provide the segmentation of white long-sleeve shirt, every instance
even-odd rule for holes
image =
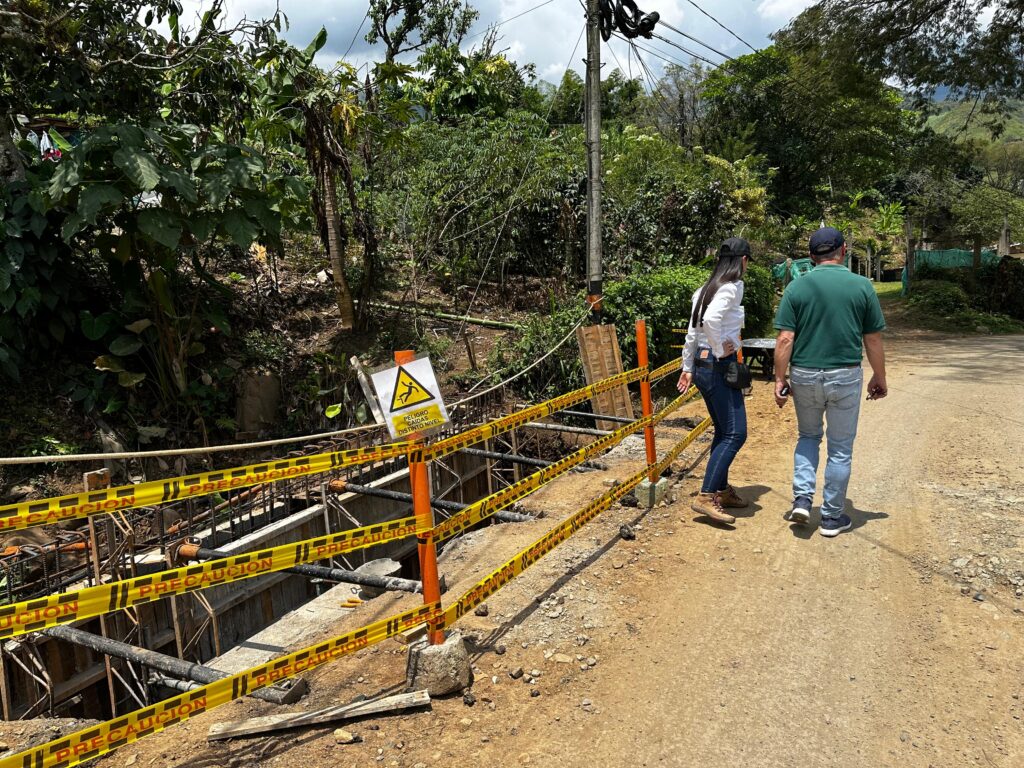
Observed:
[[[703,325],[696,328],[690,323],[682,355],[682,372],[692,372],[695,355],[699,347],[709,347],[716,358],[725,357],[724,345],[729,340],[738,349],[741,344],[741,332],[744,322],[744,308],[742,304],[744,285],[742,281],[722,285],[715,294],[708,306],[704,316]],[[700,296],[701,288],[693,294],[690,314],[691,318]]]

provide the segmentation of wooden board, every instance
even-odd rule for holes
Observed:
[[[576,332],[588,385],[623,371],[620,350],[614,325],[579,327]],[[634,412],[626,384],[604,392],[591,400],[594,414],[624,417],[634,419]],[[598,419],[596,423],[598,429],[613,430],[619,428],[622,424]]]
[[[241,721],[213,724],[208,733],[208,741],[214,741],[250,735],[261,735],[275,731],[327,723],[385,712],[402,710],[430,705],[430,696],[426,690],[410,692],[369,701],[360,701],[344,705],[309,712],[280,714],[251,718]]]

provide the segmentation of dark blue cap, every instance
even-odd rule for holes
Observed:
[[[841,232],[837,229],[833,227],[822,227],[815,232],[811,237],[809,243],[809,250],[812,255],[823,255],[831,253],[837,250],[844,245],[844,238]]]
[[[744,256],[751,257],[751,252],[750,245],[745,239],[738,237],[730,237],[721,244],[718,254],[718,258],[740,257]]]

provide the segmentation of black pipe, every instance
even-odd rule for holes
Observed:
[[[385,590],[418,593],[422,592],[421,582],[394,577],[376,575],[341,569],[308,564],[300,564],[284,570],[282,572],[333,581],[361,585]],[[195,559],[208,560],[233,557],[233,553],[199,547],[195,551]]]
[[[58,625],[40,631],[45,635],[93,650],[98,653],[141,664],[149,668],[179,678],[206,684],[232,676],[227,673],[150,650],[100,636],[65,625]],[[297,695],[291,689],[265,688],[251,693],[255,697],[277,704],[291,703]]]
[[[562,410],[558,414],[569,416],[583,417],[598,420],[602,420],[626,424],[631,423],[635,420],[625,417],[607,415],[603,415],[585,412],[570,410]]]
[[[343,488],[359,494],[402,502],[411,503],[413,498],[411,494],[362,485],[354,484],[346,482]],[[445,511],[458,512],[465,509],[470,505],[452,501],[440,499],[431,499],[431,507]],[[533,517],[505,510],[501,510],[495,513],[495,517],[505,522],[525,522],[535,520]]]
[[[524,425],[525,427],[567,433],[571,433],[589,435],[601,437],[612,434],[613,431],[571,426],[560,424],[555,424],[539,422],[530,422]]]
[[[370,486],[346,482],[343,489],[364,495],[377,497],[395,501],[412,503],[412,494]],[[463,511],[468,505],[448,500],[438,499],[431,499],[431,506],[437,509],[454,512]]]
[[[514,454],[470,448],[463,448],[461,452],[470,455],[499,460],[505,460],[515,463],[538,467],[547,467],[555,462]],[[597,462],[584,461],[579,466],[595,469],[608,470],[608,466]]]

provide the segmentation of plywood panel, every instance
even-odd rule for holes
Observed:
[[[620,350],[614,325],[602,325],[577,328],[577,338],[587,381],[588,385],[623,371]],[[626,384],[599,394],[591,401],[594,414],[616,416],[634,419],[634,413]],[[599,419],[596,426],[600,429],[613,430],[622,425],[614,422]]]

